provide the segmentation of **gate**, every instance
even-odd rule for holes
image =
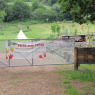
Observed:
[[[65,39],[67,38],[63,39],[39,39],[41,40],[33,39],[4,39],[0,40],[0,67],[5,67],[22,66],[32,66],[49,65],[56,65],[69,64],[73,64],[74,62],[74,52],[75,40],[73,38],[67,39],[69,38]],[[15,49],[14,55],[15,53],[16,57],[12,58],[12,54]],[[17,46],[14,48],[12,47]],[[28,44],[28,49],[27,47]],[[25,52],[20,52],[23,51]],[[44,47],[41,47],[42,46]],[[11,55],[8,55],[9,54]],[[44,54],[46,55],[43,55]],[[25,56],[26,55],[28,56]]]

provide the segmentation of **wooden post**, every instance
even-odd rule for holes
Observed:
[[[78,61],[77,63],[78,59],[78,49],[76,47],[74,50],[74,70],[78,70]]]
[[[87,42],[87,35],[85,35],[85,42]]]

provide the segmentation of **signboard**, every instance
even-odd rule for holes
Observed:
[[[26,59],[37,58],[41,58],[46,57],[46,43],[42,41],[43,42],[34,42],[22,43],[18,43],[9,41],[7,42],[6,43],[6,59]]]
[[[95,64],[95,48],[78,48],[78,55],[77,53],[78,57],[77,55],[78,60],[77,58],[79,64]]]

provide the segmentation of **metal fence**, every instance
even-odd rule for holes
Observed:
[[[21,66],[30,66],[45,65],[54,65],[69,64],[73,64],[74,62],[74,52],[75,40],[73,38],[69,39],[65,39],[67,38],[61,40],[57,39],[47,39],[49,40],[45,39],[36,40],[34,39],[22,39],[24,40],[20,39],[22,40],[18,39],[4,39],[0,40],[0,67],[6,67]],[[28,42],[32,44],[36,42],[40,42],[42,41],[46,43],[46,57],[42,58],[36,58],[32,57],[34,56],[34,53],[32,54],[33,56],[31,56],[31,58],[15,59],[6,59],[6,42],[8,42],[9,41],[17,43],[26,43]],[[32,46],[31,49],[33,49]]]

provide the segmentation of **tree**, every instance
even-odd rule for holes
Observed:
[[[47,5],[51,6],[52,5],[51,0],[48,0],[47,3]]]
[[[92,24],[95,19],[95,0],[58,0],[58,4],[59,2],[62,7],[62,11],[63,13],[70,12],[72,16],[74,22],[76,22],[81,23],[79,24],[85,23],[89,20],[90,22],[91,20]],[[87,19],[84,18],[85,16],[86,18]]]
[[[0,22],[2,22],[3,21],[5,16],[6,16],[5,9],[7,8],[7,4],[6,1],[2,0],[0,0]]]
[[[35,0],[32,4],[32,11],[33,11],[38,8],[38,4],[39,5],[37,0]]]
[[[0,21],[1,23],[4,19],[4,18],[6,15],[5,11],[0,11]]]
[[[60,13],[61,9],[62,9],[60,5],[57,3],[58,4],[54,4],[52,7],[52,10],[54,10],[58,13]]]
[[[54,22],[51,26],[51,29],[54,34],[55,37],[56,28],[56,25],[58,25]]]
[[[7,4],[5,0],[0,0],[0,10],[3,11],[8,7],[6,6]]]
[[[60,27],[57,23],[56,28],[56,30],[58,34],[59,37],[60,31]]]
[[[50,20],[48,21],[52,21],[51,22],[56,20],[57,14],[58,13],[54,10],[50,9],[46,9],[45,12],[45,19],[48,18]]]
[[[13,19],[15,20],[19,20],[23,21],[28,18],[30,18],[31,15],[30,8],[28,5],[28,4],[25,3],[21,0],[16,0],[13,5],[12,8]]]
[[[7,14],[5,17],[4,21],[7,22],[12,21],[13,18],[12,7],[13,6],[7,5],[7,7],[5,11]]]
[[[54,22],[51,26],[51,29],[54,34],[54,37],[56,32],[57,32],[59,36],[60,30],[60,26]]]
[[[39,20],[43,19],[44,15],[44,10],[40,8],[37,9],[36,8],[34,12],[32,12],[33,17],[38,20]]]
[[[56,3],[58,0],[51,0],[52,5]]]

